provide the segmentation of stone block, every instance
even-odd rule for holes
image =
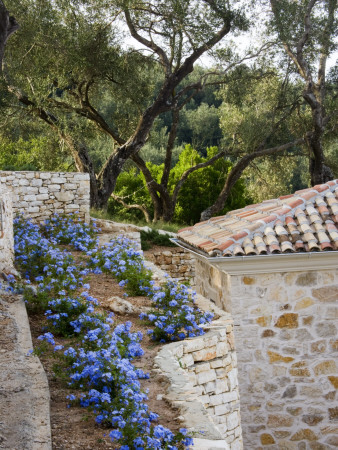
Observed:
[[[37,200],[39,201],[48,200],[49,196],[46,192],[45,194],[38,194],[36,197]]]
[[[205,336],[204,339],[205,348],[214,346],[218,343],[219,337],[218,335],[215,335],[211,336]]]
[[[227,404],[223,404],[215,406],[215,414],[216,416],[220,416],[228,413],[229,411],[229,405]]]
[[[279,362],[284,362],[286,363],[294,361],[294,358],[289,356],[285,356],[281,355],[278,353],[268,350],[269,361],[270,363]]]
[[[318,438],[316,434],[310,429],[301,429],[291,436],[291,441],[300,441],[305,440],[310,441],[314,441],[318,440]]]
[[[25,193],[30,194],[38,194],[38,191],[39,193],[38,187],[34,187],[28,186],[25,188]]]
[[[223,397],[223,403],[225,404],[233,402],[238,400],[239,399],[239,395],[237,390],[233,390],[233,391],[223,393],[222,395]]]
[[[298,314],[292,313],[285,313],[278,318],[275,324],[275,327],[282,328],[289,328],[287,329],[294,328],[298,328]]]
[[[190,367],[194,365],[194,360],[191,354],[187,354],[183,356],[179,361],[182,367]]]
[[[71,192],[64,191],[60,192],[55,192],[55,196],[58,201],[63,202],[68,202],[73,200],[74,198],[74,194]]]
[[[209,404],[212,406],[216,406],[222,404],[224,402],[223,398],[223,394],[219,394],[215,395],[210,395],[209,400]]]
[[[289,414],[293,416],[297,416],[301,414],[303,410],[302,409],[301,407],[293,406],[289,406],[291,407],[287,407],[286,410]]]
[[[327,360],[329,361],[324,361],[316,365],[313,370],[314,370],[315,375],[332,374],[336,374],[337,372],[337,366],[335,361],[333,360]]]
[[[197,374],[197,381],[199,385],[204,384],[208,382],[213,381],[216,379],[216,375],[215,370],[211,369],[211,370]]]
[[[195,362],[196,361],[208,361],[213,359],[216,358],[217,354],[216,353],[216,346],[212,346],[214,347],[209,347],[192,353]]]
[[[215,369],[218,368],[223,367],[223,360],[221,359],[218,359],[210,361],[210,367]]]
[[[56,192],[61,190],[61,186],[57,184],[50,184],[48,187],[49,192]]]
[[[313,272],[308,272],[300,274],[297,278],[296,281],[296,285],[301,286],[307,287],[308,286],[312,286],[317,284],[318,276],[317,272],[315,272],[311,271]]]
[[[54,184],[61,184],[66,183],[67,179],[63,177],[53,176],[51,178],[51,183]]]
[[[328,379],[335,389],[338,389],[338,376],[329,376]]]
[[[300,309],[305,309],[313,305],[316,302],[310,297],[306,297],[296,303],[294,310],[297,311],[302,310]]]
[[[223,368],[219,368],[215,369],[216,371],[217,378],[225,378],[227,374],[226,370]]]
[[[237,369],[232,369],[232,370],[228,372],[228,378],[229,386],[230,390],[231,390],[235,389],[238,385],[238,380]]]
[[[226,379],[217,379],[216,381],[216,385],[215,392],[216,394],[220,394],[229,391],[229,387]]]
[[[302,416],[302,421],[308,425],[311,426],[315,426],[322,421],[324,417],[322,415],[316,414],[308,414]]]
[[[295,385],[292,385],[287,387],[282,396],[282,398],[294,398],[297,394],[297,389]]]
[[[271,320],[272,320],[272,316],[270,315],[268,316],[262,316],[257,318],[256,321],[257,324],[262,327],[266,327],[270,326]]]
[[[312,340],[313,340],[313,336],[310,334],[306,328],[301,328],[303,329],[297,329],[296,332],[296,339],[300,341],[301,342]]]
[[[337,302],[338,296],[338,285],[335,285],[331,286],[327,286],[321,287],[317,289],[312,289],[312,295],[321,302],[329,303],[333,303]]]
[[[293,425],[294,419],[288,415],[280,414],[272,414],[268,415],[268,421],[267,423],[268,427],[273,428],[277,428],[290,427]]]
[[[24,198],[23,199],[28,202],[36,201],[36,195],[30,194],[32,195],[24,195]]]
[[[196,364],[195,367],[196,374],[209,370],[210,370],[211,367],[209,363],[204,363],[200,364]]]
[[[32,179],[30,182],[30,185],[35,187],[39,187],[42,186],[42,180],[37,178],[34,178],[36,179]]]
[[[311,343],[311,352],[314,353],[324,353],[326,350],[326,342],[325,340],[321,340],[319,341],[318,341]]]
[[[318,336],[323,337],[327,337],[336,336],[337,332],[337,328],[336,327],[333,323],[327,322],[321,322],[316,325],[316,331]]]
[[[227,355],[229,351],[227,342],[225,341],[223,342],[218,342],[216,346],[216,356],[219,357],[225,356]]]
[[[300,394],[306,396],[304,397],[315,398],[322,397],[323,393],[321,388],[317,385],[318,386],[301,386]]]
[[[307,362],[305,361],[299,361],[296,363],[292,364],[292,365],[289,371],[290,375],[300,377],[308,377],[311,375],[309,370],[307,367]]]
[[[211,394],[216,392],[216,383],[213,381],[209,381],[211,382],[208,382],[204,384],[205,392]]]
[[[227,416],[227,429],[230,430],[231,430],[235,428],[239,425],[239,416],[237,411],[235,411]]]
[[[266,445],[275,444],[275,441],[272,435],[270,434],[264,433],[260,436],[260,440],[262,445]]]
[[[204,342],[203,338],[195,338],[193,339],[184,341],[184,353],[188,353],[204,349]]]

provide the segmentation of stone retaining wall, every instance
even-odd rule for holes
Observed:
[[[230,316],[225,316],[211,324],[205,335],[165,346],[155,359],[155,367],[170,378],[171,383],[166,398],[175,406],[179,408],[184,419],[184,423],[196,437],[211,440],[224,440],[224,448],[235,450],[242,450],[242,440],[240,418],[240,409],[237,376],[237,363],[233,335],[233,322]]]
[[[12,272],[13,267],[14,253],[13,225],[12,202],[12,197],[10,192],[0,186],[0,272]]]
[[[338,297],[338,269],[321,269],[319,263],[317,269],[306,271],[304,264],[292,272],[229,274],[206,262],[199,261],[196,268],[198,280],[203,278],[203,282],[199,284],[200,292],[209,298],[213,298],[220,308],[229,307],[235,323],[236,350],[238,358],[238,377],[241,400],[241,413],[244,447],[250,449],[282,449],[291,450],[308,449],[315,450],[338,448],[338,407],[337,398],[338,380],[337,341]]]
[[[171,250],[167,249],[163,251],[154,252],[151,259],[154,263],[170,276],[170,277],[179,282],[189,282],[190,286],[195,286],[195,261],[193,256],[187,251],[181,248],[174,248],[174,246]]]
[[[113,239],[117,238],[118,236],[122,236],[133,241],[137,249],[141,249],[141,243],[139,227],[129,224],[120,223],[108,220],[102,219],[91,219],[95,220],[97,227],[100,229],[99,238],[100,245],[103,245]]]
[[[169,380],[166,399],[172,404],[179,409],[185,426],[197,437],[194,441],[194,450],[213,450],[217,448],[239,450],[243,449],[240,415],[239,391],[237,377],[237,360],[234,339],[234,325],[231,315],[223,311],[207,298],[196,294],[196,306],[202,310],[214,312],[216,319],[205,327],[206,333],[202,336],[189,339],[165,345],[155,359],[155,368]],[[151,261],[146,261],[146,265],[153,273],[153,278],[156,284],[166,282],[165,273]]]
[[[0,171],[0,185],[4,185],[13,192],[13,210],[14,214],[21,213],[37,222],[41,222],[55,213],[62,214],[68,214],[78,211],[80,217],[89,222],[90,191],[89,180],[89,175],[84,173],[36,172],[32,172],[24,171],[20,172],[12,171]]]

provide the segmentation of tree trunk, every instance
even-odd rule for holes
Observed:
[[[2,69],[2,63],[4,55],[5,48],[7,41],[11,34],[15,32],[19,27],[19,26],[14,17],[10,16],[2,0],[0,0],[0,72]]]
[[[321,100],[322,95],[313,88],[312,84],[309,83],[308,87],[303,93],[303,97],[310,107],[312,112],[313,131],[307,135],[306,142],[310,152],[309,168],[311,179],[311,185],[313,186],[325,183],[334,178],[333,173],[329,167],[324,164],[324,152],[322,144],[322,139],[325,131],[327,120],[324,108],[323,108]]]

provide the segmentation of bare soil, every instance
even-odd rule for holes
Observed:
[[[57,363],[52,354],[46,353],[39,357],[48,376],[51,399],[51,421],[53,450],[79,449],[84,450],[118,449],[117,444],[112,444],[109,435],[109,430],[96,424],[92,413],[86,409],[76,406],[68,407],[68,402],[66,398],[71,392],[64,380],[54,374],[53,365]],[[144,323],[138,318],[138,314],[131,314],[125,315],[115,314],[115,323],[122,323],[128,321],[132,322],[132,331],[142,331],[143,335],[142,346],[145,354],[133,362],[137,367],[141,368],[151,376],[148,380],[141,380],[142,389],[148,392],[148,402],[149,410],[159,414],[159,423],[169,428],[174,432],[180,428],[180,423],[177,418],[178,414],[162,397],[165,393],[166,380],[161,376],[152,372],[154,358],[162,346],[152,342],[146,333],[147,329]],[[91,287],[90,294],[99,300],[101,309],[109,310],[107,300],[113,296],[123,297],[124,291],[112,277],[106,274],[91,274],[89,281]],[[44,332],[45,319],[43,315],[29,315],[30,323],[34,346],[39,345],[38,336]],[[150,300],[146,297],[128,297],[128,301],[138,308],[150,305]],[[56,343],[64,345],[68,344],[66,340],[58,339]],[[78,252],[73,252],[74,257],[79,261],[81,257]]]

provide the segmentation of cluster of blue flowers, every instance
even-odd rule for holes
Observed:
[[[98,229],[94,220],[87,224],[77,218],[76,214],[69,214],[66,216],[57,214],[46,220],[42,229],[49,238],[60,244],[68,244],[72,246],[77,250],[86,251],[97,246],[98,242],[97,235]]]
[[[188,337],[193,337],[198,336],[204,333],[203,328],[200,326],[211,321],[213,317],[213,313],[209,312],[204,312],[194,306],[195,301],[194,297],[195,293],[191,292],[185,285],[176,283],[169,279],[162,287],[153,287],[152,291],[150,294],[153,306],[153,309],[148,313],[142,313],[140,317],[153,326],[148,332],[154,340],[162,342],[182,340]]]
[[[97,422],[114,429],[109,433],[112,441],[118,443],[120,450],[134,449],[139,450],[161,449],[176,450],[192,446],[192,440],[182,428],[176,435],[163,426],[154,424],[158,416],[148,410],[146,394],[142,392],[139,380],[148,376],[132,364],[133,359],[142,356],[143,351],[140,345],[142,333],[131,333],[131,323],[120,324],[115,326],[111,315],[97,313],[95,309],[97,301],[88,294],[89,285],[85,284],[85,277],[90,269],[75,265],[70,253],[61,250],[55,245],[61,242],[65,243],[63,236],[67,233],[66,227],[68,222],[62,220],[62,227],[56,226],[43,227],[43,235],[38,227],[20,217],[15,220],[15,247],[17,264],[24,277],[23,290],[27,303],[44,310],[49,328],[39,339],[53,345],[55,351],[59,351],[60,359],[69,378],[69,386],[74,389],[75,394],[69,395],[69,400],[89,408],[94,412]],[[118,266],[110,271],[122,281],[127,279],[124,267],[129,265],[140,278],[139,286],[143,285],[144,269],[137,270],[135,261],[141,256],[123,242],[120,251],[125,263],[120,264],[111,256],[114,251],[111,245],[100,251],[95,248],[92,252],[90,265],[96,257],[104,260],[106,254]],[[85,236],[74,231],[73,238],[67,243],[79,249],[81,245],[85,251],[96,246],[96,236]],[[76,344],[66,349],[56,344],[54,335],[69,336],[77,336]],[[151,292],[149,280],[144,283]],[[48,223],[61,223],[59,219]],[[76,387],[81,393],[77,394]]]
[[[90,257],[89,267],[91,267],[94,273],[100,273],[102,272],[109,273],[120,282],[120,286],[124,288],[129,295],[142,295],[150,289],[152,274],[150,270],[146,268],[141,252],[135,249],[132,241],[126,238],[120,237],[113,239],[107,244],[98,249],[87,252]]]

